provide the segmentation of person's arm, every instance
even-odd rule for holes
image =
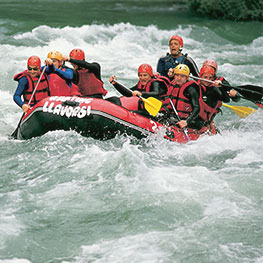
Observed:
[[[209,86],[206,95],[207,97],[206,104],[211,107],[213,108],[217,105],[218,101],[229,102],[230,100],[229,96],[225,93],[222,93],[220,89],[216,86]]]
[[[229,97],[229,101],[228,102],[230,101],[230,97],[234,102],[238,102],[240,99],[240,97],[237,92],[233,90],[230,86],[229,82],[223,78],[222,83],[223,86],[219,86],[219,88],[222,93],[224,97]],[[231,96],[230,93],[235,93],[235,95]],[[225,85],[227,86],[224,86]],[[227,87],[228,86],[230,87]]]
[[[199,71],[197,66],[193,59],[191,57],[187,57],[184,63],[189,67],[190,71],[190,73],[194,76],[199,77]]]
[[[151,97],[159,97],[161,88],[160,85],[160,83],[156,81],[153,81],[151,84],[150,88],[150,92],[141,91],[143,92],[141,92],[142,96],[142,97],[146,98]]]
[[[71,69],[67,68],[66,67],[65,71],[59,69],[55,69],[55,70],[54,74],[55,73],[63,79],[67,81],[72,81],[73,79],[73,71]]]
[[[137,85],[135,86],[130,89],[129,89],[120,83],[117,82],[117,77],[115,75],[111,75],[109,79],[109,82],[124,96],[128,97],[132,97],[133,95],[133,90],[138,89],[138,86]]]
[[[23,77],[19,80],[17,88],[13,96],[13,99],[16,104],[20,107],[22,108],[22,107],[24,103],[21,98],[22,95],[25,89],[28,84],[28,81],[26,77]]]
[[[189,98],[193,108],[191,113],[187,119],[186,120],[187,124],[191,123],[192,121],[198,117],[200,111],[199,98],[199,92],[198,92],[196,87],[194,86],[190,86],[186,89],[185,94],[186,92],[185,96]]]
[[[78,85],[79,79],[79,75],[77,71],[77,70],[72,69],[73,73],[73,77],[72,82],[76,85]]]
[[[128,97],[132,97],[132,93],[131,89],[128,89],[122,85],[118,83],[117,83],[113,84],[113,85],[119,93],[120,93],[124,96]]]
[[[223,92],[219,89],[221,88],[215,87],[214,87],[216,95],[217,93],[218,100],[225,102],[228,102],[226,103],[230,102],[230,98],[228,94],[225,92]]]
[[[45,72],[47,75],[51,74],[55,72],[55,68],[53,64],[52,65],[48,65],[44,66],[41,67],[41,73],[43,71],[44,67],[46,67]]]
[[[138,84],[137,84],[129,89],[132,91],[138,90]]]
[[[92,63],[86,62],[85,60],[81,60],[71,59],[70,57],[69,62],[70,62],[77,65],[78,66],[82,68],[83,68],[87,69],[93,73],[96,77],[97,78],[102,81],[101,78],[101,68],[99,64],[99,63],[94,62]]]
[[[167,72],[165,72],[165,62],[164,58],[160,58],[157,65],[157,71],[160,75],[165,76],[167,76]]]

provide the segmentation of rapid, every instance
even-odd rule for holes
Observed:
[[[67,56],[72,48],[79,47],[85,51],[87,61],[101,63],[102,77],[110,96],[120,95],[108,81],[110,75],[115,74],[120,82],[131,88],[136,82],[138,65],[149,62],[156,70],[157,60],[168,52],[168,41],[172,34],[182,35],[185,44],[183,51],[193,58],[199,67],[206,58],[216,59],[219,66],[219,74],[225,77],[233,86],[249,84],[262,86],[263,66],[263,36],[262,23],[257,22],[239,23],[204,19],[185,15],[178,8],[178,17],[171,16],[177,9],[177,5],[163,6],[156,0],[156,5],[149,6],[129,1],[120,3],[116,1],[92,1],[92,7],[83,18],[78,10],[79,20],[68,17],[75,1],[67,1],[53,20],[52,1],[35,1],[34,12],[39,10],[38,19],[29,20],[31,1],[0,1],[3,11],[0,17],[0,119],[0,251],[0,263],[42,263],[126,262],[181,263],[216,262],[263,263],[263,199],[262,195],[263,179],[263,113],[261,109],[245,118],[241,118],[229,109],[222,107],[223,114],[216,116],[216,123],[221,133],[214,136],[203,136],[199,140],[182,145],[165,140],[158,134],[142,140],[120,135],[111,140],[101,141],[83,137],[73,131],[55,131],[27,141],[13,140],[9,137],[16,127],[22,114],[21,110],[12,100],[17,83],[12,79],[15,74],[24,70],[28,56],[38,55],[43,63],[49,51],[58,50]],[[236,105],[258,108],[252,102],[241,100]],[[75,3],[86,8],[90,5],[80,0]],[[104,11],[99,10],[104,5]]]

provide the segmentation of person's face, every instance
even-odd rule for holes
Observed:
[[[179,74],[175,74],[174,77],[175,83],[179,85],[183,85],[188,80],[188,76],[183,75]]]
[[[171,40],[169,44],[170,52],[172,55],[176,55],[178,52],[180,48],[180,44],[178,40]]]
[[[52,58],[53,63],[55,67],[55,68],[59,68],[60,66],[59,60]]]
[[[32,78],[33,76],[33,78],[38,76],[40,73],[40,68],[34,65],[28,65],[28,73],[29,73]]]
[[[147,83],[151,78],[151,76],[147,73],[139,73],[138,77],[139,75],[139,81],[143,86],[147,84]]]
[[[202,76],[202,78],[210,81],[213,81],[214,76],[213,75],[213,74],[208,73],[204,73]],[[205,85],[203,86],[207,86],[211,85],[211,83],[203,80],[201,80],[201,84]]]

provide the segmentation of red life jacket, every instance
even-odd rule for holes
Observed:
[[[143,87],[139,81],[137,85],[139,91],[150,92],[151,83],[156,81],[161,83],[167,88],[167,92],[165,94],[161,94],[159,97],[159,98],[162,102],[162,108],[159,110],[162,111],[166,110],[166,107],[169,103],[168,96],[168,92],[170,84],[170,80],[167,77],[158,75],[151,79],[147,82],[146,86],[145,84]]]
[[[81,95],[78,90],[79,89],[78,86],[72,83],[72,86],[70,87],[65,80],[58,75],[54,73],[53,73],[49,75],[50,81],[49,79],[50,90],[51,96],[66,96]],[[63,68],[60,70],[64,71],[67,69]]]
[[[156,75],[155,78],[153,78],[147,82],[148,83],[144,86],[143,87],[139,81],[137,85],[138,86],[138,90],[141,91],[150,92],[150,87],[152,83],[152,82],[156,81],[162,83],[167,90],[166,93],[160,95],[159,98],[160,99],[162,103],[162,108],[161,106],[160,112],[164,112],[167,111],[167,107],[169,104],[170,103],[168,93],[169,93],[170,81],[167,77],[159,75]]]
[[[171,83],[171,85],[169,90],[169,94],[168,94],[172,101],[177,111],[180,118],[185,119],[189,116],[192,111],[192,106],[189,99],[188,98],[184,96],[184,91],[190,86],[195,83],[196,85],[196,82],[192,80],[187,82],[181,86],[175,84],[173,80]],[[166,107],[170,110],[169,111],[173,112],[173,110],[170,104]]]
[[[94,74],[87,69],[81,69],[79,70],[78,71],[79,77],[78,84],[79,90],[82,95],[87,96],[91,95],[100,94],[104,96],[107,94],[107,89],[106,91],[103,87],[103,82],[97,78],[96,77]]]
[[[214,81],[219,80],[222,82],[223,82],[224,78],[225,77],[220,76],[216,76],[216,79],[215,77]]]
[[[217,101],[217,105],[216,103],[215,107],[211,107],[207,104],[205,102],[203,99],[203,90],[206,91],[207,87],[206,87],[199,82],[200,91],[200,95],[199,99],[200,109],[199,116],[204,120],[207,122],[208,122],[212,121],[214,116],[219,112],[219,109],[222,105],[222,101]]]
[[[37,103],[41,100],[49,96],[50,96],[49,83],[48,78],[46,73],[44,73],[35,92],[30,104],[31,106],[36,104]],[[40,76],[38,77],[34,77],[34,78],[29,74],[27,70],[24,71],[15,75],[14,78],[15,81],[19,81],[22,77],[26,77],[28,81],[28,87],[24,90],[23,95],[24,103],[28,103],[32,95],[37,82],[38,82]]]
[[[156,76],[155,77],[150,79],[146,84],[146,85],[143,86],[140,82],[140,80],[137,85],[138,89],[138,91],[150,92],[150,87],[153,81],[154,83],[155,81],[163,83],[167,88],[167,91],[170,84],[170,82],[168,78],[163,76],[158,76],[160,75]],[[162,95],[161,95],[160,98],[164,96]]]
[[[155,80],[156,79],[152,78],[146,83],[147,84],[143,86],[139,80],[137,86],[138,87],[138,91],[150,92],[150,89],[151,83],[155,81]]]

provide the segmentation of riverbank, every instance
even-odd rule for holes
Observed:
[[[263,1],[255,1],[257,0],[252,1],[240,0],[239,1],[235,0],[208,0],[210,1],[204,0],[185,0],[185,2],[188,6],[190,10],[201,15],[209,17],[239,21],[263,21]]]

